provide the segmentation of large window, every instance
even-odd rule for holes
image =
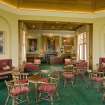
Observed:
[[[84,32],[78,35],[78,59],[81,60],[87,60],[87,43],[86,32]]]

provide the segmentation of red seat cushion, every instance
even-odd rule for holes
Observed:
[[[28,80],[27,79],[23,79],[21,80],[17,80],[16,83],[24,83],[22,84],[27,83],[28,83]]]
[[[39,91],[44,93],[53,94],[56,90],[56,86],[52,84],[44,84],[38,87],[40,88],[38,89]]]
[[[67,65],[72,64],[71,59],[65,59],[65,65]]]
[[[74,78],[74,74],[73,74],[69,72],[64,72],[63,74],[64,78],[70,79]]]
[[[41,78],[40,80],[41,82],[45,82],[48,83],[48,78]]]
[[[94,77],[91,79],[97,82],[102,82],[103,80],[103,78],[101,77]]]
[[[39,59],[35,59],[34,62],[34,64],[38,65],[41,64],[41,60]]]
[[[12,96],[16,96],[20,95],[24,93],[28,93],[30,91],[28,87],[26,86],[21,87],[17,86],[18,87],[13,88],[11,91]]]
[[[88,63],[84,60],[80,60],[80,61],[76,63],[76,67],[79,69],[84,70],[86,70],[88,66]]]
[[[25,69],[30,70],[39,70],[39,66],[37,65],[35,65],[30,63],[25,65]]]

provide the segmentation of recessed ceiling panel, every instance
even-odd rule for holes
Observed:
[[[65,30],[74,31],[79,27],[85,24],[78,23],[66,22],[59,22],[45,21],[23,21],[21,22],[25,22],[24,23],[27,27],[28,29],[39,30]]]

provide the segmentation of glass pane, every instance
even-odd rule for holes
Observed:
[[[84,44],[84,59],[87,60],[87,51],[86,44]]]
[[[84,39],[86,39],[86,32],[84,32]]]
[[[86,32],[84,32],[78,35],[78,51],[79,59],[82,59],[80,60],[85,59],[86,61],[87,57],[87,51],[86,44],[87,40],[86,37]]]
[[[80,47],[79,52],[80,50],[79,54],[81,61],[83,58],[83,45],[80,45]]]
[[[83,39],[83,33],[80,34],[80,39]]]

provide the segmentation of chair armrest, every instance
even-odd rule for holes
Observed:
[[[91,76],[101,77],[105,77],[104,76],[105,73],[103,72],[93,72],[92,71]]]
[[[45,82],[38,82],[39,85],[56,85],[56,83],[51,83],[47,82],[49,83]]]

